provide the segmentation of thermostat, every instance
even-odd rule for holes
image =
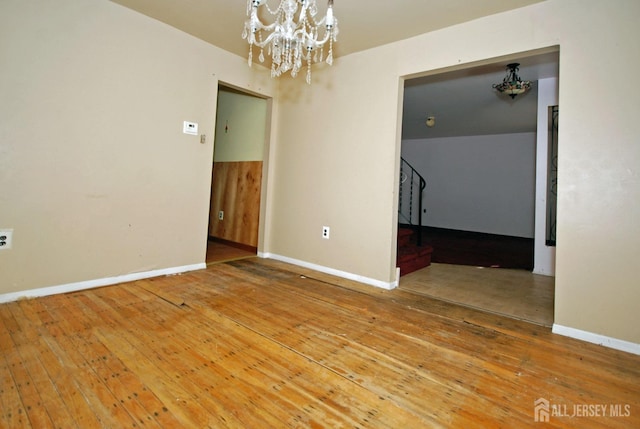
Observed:
[[[198,124],[192,122],[184,121],[183,126],[183,133],[193,135],[197,135],[198,133]]]

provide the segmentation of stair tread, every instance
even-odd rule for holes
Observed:
[[[412,228],[398,228],[397,253],[397,265],[400,269],[400,275],[404,275],[423,268],[428,267],[431,263],[431,255],[433,252],[433,247],[428,245],[418,246],[413,239],[415,232]]]
[[[421,246],[412,245],[408,246],[402,246],[398,248],[398,255],[417,254],[421,255],[433,253],[433,247],[429,246]]]

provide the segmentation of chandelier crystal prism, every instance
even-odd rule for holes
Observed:
[[[506,66],[507,74],[501,83],[492,85],[493,87],[500,92],[508,94],[513,100],[518,95],[528,91],[531,87],[531,81],[523,81],[518,74],[520,63],[511,63]]]
[[[331,66],[333,62],[333,43],[337,41],[338,29],[338,20],[333,14],[333,0],[329,0],[326,15],[320,19],[315,18],[318,13],[316,0],[281,0],[277,9],[273,10],[267,5],[267,0],[247,0],[247,15],[242,36],[249,43],[249,52],[248,63],[252,66],[254,46],[260,49],[259,60],[262,64],[265,60],[264,49],[271,58],[271,77],[277,77],[290,71],[292,76],[296,77],[301,68],[306,65],[306,83],[311,84],[311,64],[324,61]],[[267,24],[263,23],[259,16],[259,11],[264,11],[274,17],[274,22]],[[328,43],[327,56],[324,55],[324,46]]]

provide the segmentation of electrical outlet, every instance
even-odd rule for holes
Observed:
[[[223,220],[224,218],[224,210],[223,212],[222,210],[218,212],[218,218],[219,220]]]
[[[0,250],[7,249],[11,249],[12,245],[12,239],[13,229],[0,229]]]
[[[323,226],[322,229],[322,238],[327,239],[331,238],[330,237],[330,227],[326,226]]]

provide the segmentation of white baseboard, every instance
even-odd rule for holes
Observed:
[[[566,336],[618,350],[638,355],[640,355],[640,344],[638,344],[610,337],[581,330],[560,325],[554,324],[552,328],[553,333]]]
[[[29,290],[9,293],[0,295],[0,303],[10,302],[25,298],[32,298],[71,292],[99,287],[138,280],[166,275],[171,275],[206,268],[206,263],[196,264],[169,268],[150,271],[127,274],[114,277],[104,278],[78,282]]]
[[[299,260],[276,254],[259,252],[257,256],[264,258],[277,260],[321,272],[350,280],[369,285],[388,290],[395,289],[398,285],[398,279],[392,282],[385,282],[351,273]]]
[[[555,274],[545,269],[534,267],[533,271],[531,272],[534,274],[546,276],[551,277],[555,277]]]

